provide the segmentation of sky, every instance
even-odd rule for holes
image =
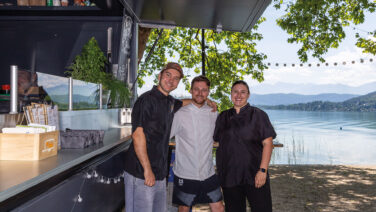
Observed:
[[[323,66],[317,67],[318,60],[310,56],[307,64],[302,67],[298,66],[292,67],[292,64],[300,64],[297,52],[300,45],[287,43],[288,34],[281,29],[275,24],[275,20],[282,15],[281,11],[277,11],[270,5],[266,10],[263,15],[268,20],[260,25],[259,32],[263,34],[264,38],[258,45],[260,50],[268,56],[267,63],[270,62],[272,64],[279,63],[279,66],[272,65],[268,70],[264,71],[264,82],[260,83],[250,80],[246,80],[254,87],[261,87],[279,83],[304,84],[341,84],[351,86],[357,86],[376,81],[376,57],[370,54],[364,54],[361,49],[355,46],[356,41],[355,36],[357,32],[364,36],[367,34],[363,31],[372,31],[376,29],[375,14],[370,14],[366,17],[366,21],[361,25],[357,25],[355,31],[352,26],[346,29],[346,38],[337,49],[329,49],[328,53],[324,56],[325,60],[329,63],[329,66]],[[361,57],[365,62],[360,64]],[[338,62],[337,66],[332,65],[334,62]],[[346,61],[346,65],[341,64]],[[286,62],[286,67],[282,66]],[[372,58],[373,62],[368,61]],[[350,63],[355,60],[354,64]],[[311,67],[307,66],[311,63]]]
[[[364,54],[361,49],[356,47],[355,33],[359,33],[363,36],[367,36],[365,31],[372,31],[376,29],[376,22],[371,20],[376,20],[376,14],[368,14],[364,23],[360,25],[356,25],[356,30],[351,26],[346,29],[346,37],[340,44],[339,48],[335,49],[330,49],[324,57],[329,66],[323,66],[323,64],[317,67],[318,60],[310,56],[307,63],[302,66],[296,65],[301,63],[297,54],[300,45],[286,43],[289,35],[277,26],[275,20],[281,16],[283,12],[274,8],[270,5],[265,11],[263,15],[267,20],[259,26],[258,32],[262,34],[264,38],[257,45],[257,50],[269,56],[265,63],[271,63],[268,69],[264,71],[264,80],[261,84],[250,77],[245,77],[245,81],[247,81],[251,88],[251,92],[262,94],[273,93],[291,93],[291,89],[287,90],[277,85],[280,83],[291,84],[292,88],[296,84],[332,85],[339,84],[354,87],[359,86],[376,81],[376,57],[370,54]],[[170,94],[177,96],[190,94],[184,90],[184,83],[180,83],[179,87]],[[138,89],[139,94],[151,89],[152,85],[152,77],[146,79],[147,83],[143,87]],[[315,93],[302,89],[293,93],[310,94]],[[271,91],[270,86],[276,87],[276,91]],[[364,59],[364,63],[360,63],[360,59]],[[336,61],[338,66],[333,66]],[[310,62],[312,67],[307,67]],[[277,62],[280,66],[274,66]],[[347,65],[342,65],[344,61]],[[286,68],[282,65],[286,63]],[[337,93],[342,93],[339,89]],[[354,65],[351,61],[355,61]],[[291,66],[295,63],[295,67]],[[370,62],[371,57],[373,61]]]

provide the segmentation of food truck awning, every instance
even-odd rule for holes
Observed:
[[[230,31],[245,32],[250,31],[271,1],[272,0],[122,0],[126,8],[137,20],[141,26],[150,27],[172,27],[176,26],[198,28],[212,29],[220,31],[223,30]]]

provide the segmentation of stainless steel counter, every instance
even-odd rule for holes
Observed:
[[[59,150],[57,156],[52,157],[39,161],[0,161],[0,202],[1,202],[30,188],[79,164],[92,158],[125,142],[130,142],[130,135],[131,131],[130,127],[123,127],[119,128],[113,128],[106,131],[103,144],[98,145],[83,149],[67,149]]]

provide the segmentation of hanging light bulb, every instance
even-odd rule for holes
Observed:
[[[91,179],[92,175],[88,173],[87,172],[85,177],[88,179]]]
[[[83,200],[81,196],[80,195],[79,193],[77,197],[77,202],[81,203]]]
[[[327,66],[330,64],[326,63],[324,64]]]
[[[346,65],[346,62],[345,61],[341,64]]]

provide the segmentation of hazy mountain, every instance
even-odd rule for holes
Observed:
[[[74,94],[73,97],[74,102],[83,102],[96,103],[96,99],[95,96],[88,96],[78,95]],[[53,102],[58,103],[64,103],[68,104],[69,98],[68,100],[69,96],[67,95],[52,95],[50,96]]]
[[[251,93],[261,94],[284,93],[292,93],[308,95],[315,95],[323,93],[349,94],[364,95],[374,91],[376,87],[376,81],[371,83],[365,84],[360,86],[354,87],[341,84],[324,84],[320,85],[316,84],[297,84],[285,83],[267,84],[261,83],[263,84],[257,84],[251,85],[250,90],[251,88]]]
[[[90,85],[74,85],[73,90],[74,94],[85,96],[88,96],[95,95],[95,92],[98,88],[92,84],[88,84]],[[48,94],[51,95],[68,95],[68,84],[61,84],[63,85],[58,85],[54,87],[47,88],[45,89]]]
[[[287,105],[267,106],[263,106],[263,108],[268,109],[274,109],[293,110],[316,111],[352,111],[365,112],[365,111],[372,112],[376,112],[376,91],[368,94],[357,97],[341,102],[337,103],[333,102],[314,101],[314,102],[295,104]]]
[[[311,95],[289,94],[278,93],[276,94],[266,94],[262,95],[258,94],[251,94],[251,96],[249,100],[250,104],[255,105],[285,105],[302,103],[306,103],[316,101],[342,102],[351,98],[359,96],[360,95],[350,94],[342,94],[328,93],[315,95]]]

